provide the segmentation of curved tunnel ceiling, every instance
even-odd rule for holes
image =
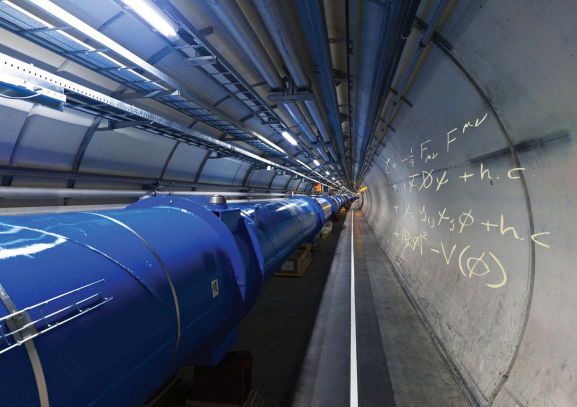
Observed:
[[[1,98],[3,113],[10,121],[2,141],[2,165],[8,166],[128,176],[160,180],[162,187],[187,183],[194,184],[193,188],[210,185],[308,191],[318,182],[338,186],[324,172],[335,167],[321,159],[320,167],[312,162],[316,154],[302,142],[294,148],[280,133],[287,130],[297,136],[294,123],[277,106],[266,102],[267,92],[245,56],[229,45],[232,40],[204,2],[178,4],[174,9],[180,25],[179,35],[169,40],[156,32],[134,11],[121,2],[111,0],[103,2],[2,2],[2,52],[22,63],[30,63],[42,70],[135,106],[192,131],[240,148],[250,154],[241,154],[225,149],[214,149],[211,143],[196,143],[144,123],[119,123],[127,119],[138,122],[140,118],[113,111],[109,107],[70,95],[62,113],[18,100]],[[3,186],[36,186],[74,188],[114,187],[114,183],[101,183],[55,180],[44,174],[41,180],[8,172],[2,179]],[[95,42],[89,28],[96,34],[119,45],[120,53]],[[68,17],[76,29],[57,30]],[[118,188],[143,188],[138,182],[118,184]],[[149,63],[150,70],[129,64],[135,60]],[[151,74],[167,75],[174,82],[160,81]],[[269,171],[265,178],[256,176],[261,168]],[[131,93],[143,93],[142,97],[134,98]],[[17,206],[19,202],[11,201],[8,206]],[[205,36],[212,36],[210,43]]]
[[[220,185],[236,191],[246,187],[310,192],[314,182],[291,173],[291,169],[317,180],[319,175],[302,164],[335,177],[352,191],[362,190],[362,209],[411,299],[433,331],[439,345],[465,385],[473,404],[485,406],[574,405],[577,343],[574,326],[577,282],[573,268],[577,261],[570,224],[575,220],[577,153],[574,137],[577,116],[575,3],[561,0],[547,3],[524,1],[443,1],[327,0],[316,2],[282,1],[311,89],[318,103],[339,159],[332,159],[326,146],[312,143],[292,116],[277,102],[268,103],[269,88],[258,70],[205,0],[150,0],[148,4],[172,5],[197,32],[208,54],[199,51],[200,43],[180,38],[167,42],[115,0],[89,1],[56,0],[52,2],[173,78],[194,96],[211,105],[216,117],[201,120],[194,111],[174,107],[172,96],[124,101],[204,135],[226,141],[271,161],[273,165],[218,151],[145,126],[110,129],[108,123],[122,118],[98,118],[71,105],[60,112],[23,101],[0,98],[2,185],[68,188],[140,189],[155,182],[178,191]],[[116,81],[43,47],[29,35],[17,36],[11,28],[0,30],[0,53],[107,95],[130,93]],[[264,46],[279,76],[286,77],[283,61],[255,6],[280,5],[280,1],[238,0],[239,7]],[[324,50],[311,49],[307,28],[318,7],[324,18],[322,30],[329,42]],[[13,4],[58,27],[64,25],[28,1],[0,2],[1,7]],[[123,176],[119,180],[80,179],[70,182],[63,173],[71,172]],[[320,140],[321,133],[303,99],[293,103]],[[335,86],[328,95],[318,63],[328,63]],[[256,132],[287,153],[278,155],[269,144],[253,139],[243,143],[243,132]],[[216,52],[222,57],[222,65],[189,66]],[[45,175],[24,176],[13,168],[33,168],[54,171]],[[297,137],[300,145],[293,147],[282,136],[283,125]],[[101,47],[75,31],[66,32],[93,48]],[[29,205],[25,200],[0,201],[1,206]],[[417,17],[403,27],[402,19],[411,16],[411,6]],[[35,201],[39,205],[63,204],[62,200]],[[223,115],[244,125],[228,127]],[[422,41],[432,20],[431,40]],[[231,83],[241,79],[246,92]]]

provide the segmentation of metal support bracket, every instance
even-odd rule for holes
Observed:
[[[314,143],[310,143],[310,147],[314,149],[327,148],[332,146],[333,145],[332,142],[318,142]]]
[[[103,49],[83,50],[81,50],[64,52],[60,55],[67,56],[69,56],[87,54],[93,53],[106,52],[110,50],[106,48],[101,48]]]
[[[279,125],[281,124],[279,120],[271,119],[267,120],[262,120],[261,123],[263,125]]]
[[[116,96],[116,99],[121,100],[128,100],[146,98],[150,98],[168,96],[180,96],[181,94],[179,90],[156,90],[152,91],[148,91],[127,93],[123,93]]]
[[[152,124],[152,121],[145,120],[139,121],[117,121],[109,120],[108,122],[108,126],[103,128],[99,128],[95,130],[98,131],[111,131],[119,129],[140,126]]]
[[[222,140],[227,142],[230,141],[244,141],[257,140],[257,138],[255,137],[243,137],[229,136],[225,138]]]
[[[214,64],[218,62],[217,58],[214,56],[204,56],[200,57],[196,57],[186,58],[187,64],[185,65],[189,66],[193,66],[210,65]]]
[[[64,26],[60,27],[44,27],[40,28],[26,29],[18,31],[18,34],[31,34],[55,31],[66,30],[71,29],[71,27],[69,26]]]
[[[212,26],[209,26],[199,30],[199,34],[203,36],[204,37],[208,36],[214,33],[214,30]]]
[[[282,91],[278,92],[269,92],[268,98],[268,102],[294,103],[300,101],[314,100],[314,94],[308,89],[305,90],[296,88],[294,81],[290,75],[288,77],[288,85]]]
[[[413,106],[414,105],[403,96],[402,95],[400,99],[404,102],[410,107],[412,108]],[[394,95],[397,96],[398,94],[398,92],[392,88],[390,88],[390,92]]]

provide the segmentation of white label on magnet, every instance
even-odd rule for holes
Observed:
[[[211,284],[212,288],[213,298],[217,296],[219,293],[218,284],[218,280],[216,279],[214,280],[213,280]]]
[[[288,261],[290,262],[285,262],[282,266],[282,270],[285,271],[293,271],[294,269],[294,262],[292,261]]]

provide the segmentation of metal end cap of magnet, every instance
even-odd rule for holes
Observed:
[[[226,200],[224,196],[220,195],[214,195],[210,197],[209,203],[212,204],[226,204]]]

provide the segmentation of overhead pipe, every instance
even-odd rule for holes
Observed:
[[[421,58],[425,48],[428,44],[436,26],[443,14],[450,0],[440,0],[440,1],[430,22],[422,37],[405,73],[402,78],[394,98],[386,113],[385,117],[383,120],[383,127],[386,129],[392,114],[402,98],[407,85],[413,73]],[[371,162],[376,152],[376,148],[372,153],[371,160],[364,160],[365,167],[367,162]],[[359,174],[363,172],[362,170]]]
[[[283,89],[285,85],[272,60],[253,29],[235,0],[230,1],[212,0],[206,0],[209,5],[237,42],[251,61],[272,91],[279,91]],[[307,121],[305,116],[296,103],[289,103],[285,104],[281,104],[303,132],[301,133],[314,143],[318,141],[316,134]],[[319,153],[325,161],[330,161],[327,154],[323,150],[319,149]]]
[[[351,79],[350,58],[353,52],[349,52],[350,43],[349,20],[349,0],[345,0],[345,26],[346,36],[345,38],[347,50],[347,56],[346,60],[347,66],[347,100],[349,116],[349,138],[350,174],[347,180],[350,186],[354,188],[354,182],[353,177],[355,153],[353,142],[355,138],[353,136],[353,108],[351,102],[352,83]],[[344,137],[343,142],[344,144]]]
[[[156,190],[149,191],[143,190],[118,190],[96,189],[45,188],[27,187],[0,187],[0,199],[62,199],[66,198],[83,199],[138,199],[156,196],[172,195],[183,196],[210,196],[216,193],[223,196],[230,197],[284,197],[289,195],[289,193],[236,192],[220,191],[178,191]]]
[[[393,80],[396,63],[395,53],[403,42],[403,38],[409,31],[421,0],[412,0],[404,3],[399,12],[399,18],[390,23],[386,19],[393,13],[392,9],[375,5],[365,8],[364,13],[363,41],[361,48],[361,61],[359,76],[358,114],[356,116],[358,141],[354,152],[360,163],[362,162],[373,134],[374,127],[382,106],[382,101],[386,96]],[[355,165],[354,179],[358,179],[360,171],[360,165]]]
[[[325,22],[324,11],[321,6],[321,2],[317,1],[298,0],[299,10],[302,23],[314,63],[318,68],[318,75],[322,91],[324,95],[338,148],[344,168],[344,174],[348,179],[348,171],[345,164],[345,159],[344,146],[337,98],[334,83],[332,64],[328,47],[328,40],[326,36],[324,22]],[[346,46],[348,50],[348,44]]]
[[[56,179],[75,180],[122,183],[128,183],[146,185],[155,185],[158,187],[190,187],[220,190],[227,189],[237,189],[245,191],[265,191],[272,190],[283,191],[286,189],[278,188],[273,188],[238,186],[210,184],[152,178],[146,178],[126,176],[92,173],[65,171],[39,168],[0,166],[0,174],[5,175],[21,177],[50,178]]]
[[[299,50],[293,35],[282,4],[277,0],[252,0],[278,50],[294,81],[297,87],[303,89],[310,88],[311,83],[301,58]],[[325,142],[331,142],[332,138],[328,130],[321,110],[316,98],[304,102],[309,110],[314,121],[322,137]],[[334,160],[338,160],[338,156],[335,151],[334,146],[330,146],[329,150]]]
[[[384,85],[383,91],[386,92],[383,97],[379,98],[380,101],[375,118],[372,124],[374,130],[371,133],[371,139],[367,140],[368,146],[368,151],[366,146],[361,156],[363,158],[367,156],[372,152],[372,148],[371,144],[374,138],[378,138],[380,136],[380,132],[385,131],[384,123],[381,118],[383,108],[385,108],[387,97],[391,88],[391,84],[394,78],[407,40],[413,27],[413,22],[416,17],[416,13],[420,4],[420,0],[412,2],[411,8],[406,16],[401,28],[402,31],[400,41],[395,45],[395,49],[391,58],[394,62]]]

